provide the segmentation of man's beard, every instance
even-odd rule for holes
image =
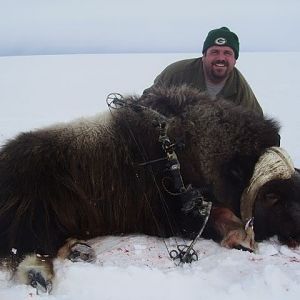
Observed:
[[[227,78],[228,74],[228,64],[226,61],[222,61],[218,60],[218,61],[213,62],[209,73],[211,75],[211,79],[217,81],[221,81]],[[215,68],[226,68],[224,72],[222,69],[222,72],[218,72]]]

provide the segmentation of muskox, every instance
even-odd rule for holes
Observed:
[[[137,233],[167,237],[174,235],[194,237],[200,229],[203,220],[194,211],[188,212],[186,204],[174,189],[174,183],[168,172],[166,154],[160,141],[161,124],[164,124],[167,136],[176,149],[176,154],[180,163],[180,176],[185,186],[196,188],[201,191],[204,198],[212,203],[212,209],[202,236],[215,239],[228,248],[244,248],[251,251],[255,250],[254,232],[243,226],[253,221],[255,240],[262,240],[277,234],[282,243],[295,247],[300,243],[300,179],[285,151],[278,147],[279,123],[221,99],[214,101],[190,87],[183,87],[158,88],[143,97],[126,97],[112,111],[87,119],[80,119],[68,124],[60,124],[47,128],[21,134],[3,146],[0,155],[0,254],[3,258],[12,257],[18,275],[22,281],[46,290],[50,290],[53,274],[52,259],[58,255],[73,260],[92,260],[94,255],[86,240],[98,236]]]

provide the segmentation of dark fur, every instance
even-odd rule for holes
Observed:
[[[262,152],[268,147],[276,145],[279,127],[275,121],[260,117],[239,107],[222,100],[213,102],[193,89],[182,87],[167,89],[158,89],[143,99],[135,98],[127,98],[128,107],[112,111],[113,115],[99,116],[93,120],[77,122],[75,127],[68,124],[21,134],[2,148],[0,155],[0,254],[5,256],[10,253],[11,248],[17,248],[19,254],[34,252],[55,255],[68,237],[86,239],[101,235],[128,233],[142,233],[161,236],[169,236],[183,233],[179,206],[176,198],[164,192],[161,183],[164,165],[156,164],[151,167],[138,167],[137,163],[162,157],[164,154],[158,141],[158,129],[152,125],[154,120],[165,120],[169,123],[168,134],[172,141],[183,140],[186,148],[178,153],[184,181],[198,187],[211,186],[216,204],[226,205],[239,217],[239,199],[251,176],[255,164]],[[270,230],[261,236],[265,238],[280,231]],[[299,204],[297,201],[297,212],[293,212],[299,218]],[[141,104],[152,109],[129,104]],[[212,234],[208,226],[207,235]],[[275,221],[280,223],[281,219]]]
[[[263,240],[274,235],[278,235],[279,240],[283,243],[293,248],[299,245],[300,241],[300,201],[299,197],[300,191],[300,178],[297,173],[289,180],[275,180],[265,185],[261,190],[257,198],[254,212],[255,216],[255,224],[256,240]]]

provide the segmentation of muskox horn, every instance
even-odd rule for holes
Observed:
[[[293,163],[290,157],[286,151],[282,148],[278,147],[270,147],[261,155],[258,161],[255,166],[252,178],[249,185],[244,191],[241,198],[240,208],[242,221],[246,224],[252,217],[252,213],[255,200],[260,189],[264,184],[272,180],[279,179],[289,179],[293,175],[295,171]]]

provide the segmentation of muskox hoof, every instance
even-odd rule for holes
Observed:
[[[18,267],[16,271],[16,277],[21,283],[25,284],[30,285],[36,289],[37,294],[50,293],[52,289],[53,269],[52,259],[48,256],[41,255],[37,254],[33,254],[25,257]]]
[[[36,289],[36,293],[39,294],[50,293],[52,289],[52,282],[48,280],[47,280],[43,277],[42,273],[33,269],[32,269],[28,271],[28,281],[30,285]]]
[[[229,231],[227,235],[225,236],[221,242],[221,246],[228,248],[232,248],[246,251],[253,252],[256,250],[256,243],[254,239],[254,235],[253,231],[247,231],[247,233],[244,229],[241,228]]]
[[[84,241],[71,238],[69,238],[66,242],[64,246],[59,249],[58,253],[58,257],[62,259],[68,259],[72,261],[73,262],[91,262],[95,260],[96,256],[94,251],[90,245],[89,245]]]
[[[95,260],[96,256],[94,250],[89,245],[84,243],[79,242],[75,244],[70,248],[70,253],[67,258],[73,262],[92,262]]]

